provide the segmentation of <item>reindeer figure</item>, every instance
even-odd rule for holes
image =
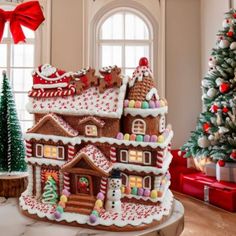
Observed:
[[[95,70],[89,67],[89,68],[84,69],[80,70],[75,73],[74,72],[73,78],[74,78],[71,83],[75,86],[76,90],[76,94],[80,94],[83,90],[88,88],[91,86],[97,86],[98,84],[98,78],[99,77],[95,76]]]
[[[110,65],[109,67],[105,67],[103,68],[99,71],[102,76],[101,78],[100,76],[99,92],[102,93],[103,93],[105,89],[111,87],[115,86],[120,87],[122,83],[122,78],[120,77],[121,69],[116,66],[111,67]]]

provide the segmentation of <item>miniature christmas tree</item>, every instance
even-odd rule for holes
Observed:
[[[44,190],[42,197],[42,202],[48,204],[52,204],[50,205],[56,204],[58,199],[57,186],[56,182],[50,175],[47,180],[45,185]]]
[[[3,73],[3,81],[1,94],[0,109],[1,118],[0,121],[0,172],[9,174],[17,172],[22,172],[26,171],[26,164],[24,160],[25,156],[25,152],[22,134],[16,110],[15,103],[11,88],[9,82],[7,78],[6,73]]]
[[[203,113],[201,113],[195,130],[186,144],[184,144],[181,150],[186,152],[185,156],[188,157],[192,156],[196,158],[206,157],[210,157],[215,161],[219,160],[219,165],[224,165],[225,161],[229,162],[236,161],[236,82],[236,11],[232,9],[226,14],[223,23],[223,30],[220,30],[217,35],[217,39],[216,48],[212,49],[211,56],[209,59],[209,70],[202,81],[203,95],[202,97],[204,109]]]

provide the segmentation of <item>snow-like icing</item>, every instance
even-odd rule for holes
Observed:
[[[101,72],[107,73],[111,73],[112,69],[113,69],[117,66],[113,65],[115,66],[110,66],[104,67],[99,70]]]
[[[153,167],[149,166],[142,166],[133,164],[115,163],[113,164],[113,168],[116,169],[122,170],[122,171],[126,170],[131,171],[143,172],[147,174],[152,173],[157,175],[160,174],[165,174],[167,171],[171,162],[172,158],[172,155],[169,151],[166,156],[166,157],[163,158],[163,163],[162,168]]]
[[[122,194],[122,197],[126,197],[130,199],[134,198],[139,200],[141,199],[145,201],[149,200],[153,202],[160,202],[164,201],[165,197],[166,194],[168,190],[170,185],[170,181],[168,181],[165,185],[163,191],[162,197],[158,197],[154,199],[150,197],[141,196],[129,194]]]
[[[151,69],[147,66],[138,66],[134,72],[133,73],[132,78],[130,78],[129,83],[129,87],[133,87],[136,81],[136,80],[141,81],[142,81],[144,77],[146,77],[151,76],[149,77],[153,78],[153,75]]]
[[[85,157],[89,159],[93,164],[106,173],[109,173],[112,168],[112,164],[106,157],[98,148],[93,145],[89,144],[83,148],[76,154],[75,158],[81,155],[81,154],[85,154]],[[73,159],[69,161],[68,162],[68,163],[72,161],[73,161]]]
[[[170,190],[168,190],[165,196],[165,200],[158,206],[144,205],[137,203],[128,203],[126,202],[122,203],[122,210],[120,213],[102,210],[101,214],[96,223],[93,224],[89,222],[89,215],[84,215],[76,213],[71,213],[65,212],[62,214],[60,219],[55,221],[65,221],[69,223],[76,222],[80,224],[99,225],[110,226],[114,225],[119,227],[123,227],[127,225],[137,226],[143,224],[150,224],[153,220],[160,221],[163,216],[168,216],[171,212],[174,198]],[[45,217],[50,220],[55,220],[54,214],[55,210],[55,206],[52,206],[48,204],[44,204],[39,202],[33,197],[28,195],[26,190],[19,199],[20,205],[22,209],[28,211],[30,214],[34,214],[41,218]]]
[[[49,64],[45,64],[43,65],[42,65],[41,69],[41,73],[42,75],[47,77],[52,75],[53,74],[57,71],[57,69]]]
[[[27,105],[27,109],[29,113],[46,113],[51,112],[66,115],[93,115],[103,117],[120,118],[123,112],[123,103],[125,96],[127,86],[128,78],[123,76],[123,85],[119,88],[115,87],[106,89],[104,93],[100,93],[98,87],[91,87],[86,90],[80,95],[60,97],[34,98],[30,97]]]
[[[90,120],[91,120],[96,123],[100,125],[100,127],[102,127],[106,124],[105,123],[104,121],[97,118],[93,116],[89,116],[85,117],[79,121],[79,124],[82,124]]]
[[[81,69],[76,72],[75,75],[80,77],[81,76],[85,75],[89,70],[89,67],[86,68],[82,69]]]
[[[69,143],[73,145],[79,144],[83,141],[85,142],[98,143],[96,142],[101,143],[116,144],[120,145],[124,144],[126,146],[131,146],[135,147],[139,146],[144,147],[158,148],[159,147],[163,149],[163,148],[167,147],[171,140],[173,136],[173,131],[171,130],[163,143],[151,142],[141,142],[125,140],[119,140],[115,138],[102,137],[98,138],[86,137],[82,136],[70,137],[59,136],[53,135],[40,134],[32,133],[26,133],[24,136],[25,140],[29,141],[32,139],[40,140],[41,139],[48,141],[50,140],[54,142],[62,141],[65,145]]]
[[[63,166],[66,162],[62,160],[58,160],[43,158],[32,157],[30,158],[25,158],[25,161],[28,163],[42,165],[46,165],[59,166]]]
[[[78,131],[74,130],[71,126],[60,117],[53,113],[50,113],[46,115],[40,119],[38,123],[35,124],[32,128],[27,131],[28,132],[30,133],[31,132],[36,128],[41,126],[42,123],[49,118],[49,119],[53,119],[59,127],[65,131],[68,135],[73,137],[78,135]]]
[[[150,90],[146,95],[146,99],[147,101],[151,100],[153,96],[154,96],[156,100],[159,100],[159,96],[156,88],[154,87],[150,89]]]
[[[155,116],[167,114],[168,110],[168,107],[166,106],[164,107],[149,109],[133,108],[124,108],[124,115],[127,116],[128,114],[132,116],[136,116],[139,115],[144,118],[148,116],[157,117]]]

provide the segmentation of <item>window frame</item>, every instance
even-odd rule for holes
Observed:
[[[131,163],[136,163],[143,164],[143,155],[143,151],[138,150],[134,150],[132,149],[128,151],[128,162]],[[135,160],[130,160],[130,152],[135,152],[135,158],[136,156]],[[137,158],[141,156],[142,160],[142,161],[138,161]],[[142,154],[138,156],[138,153]],[[134,156],[133,154],[132,156]]]
[[[127,150],[120,150],[120,161],[124,163],[128,163],[129,159],[129,155]],[[125,153],[126,158],[124,161],[122,158],[122,153]]]
[[[145,176],[143,179],[143,188],[147,189],[151,189],[151,184],[152,186],[151,180],[151,176]],[[145,187],[145,180],[148,179],[149,185],[149,187]]]
[[[143,151],[143,164],[147,165],[151,165],[152,164],[152,160],[151,159],[152,153],[149,151]],[[145,158],[145,154],[148,154],[149,156],[149,162],[146,162]]]
[[[98,127],[95,125],[87,124],[89,125],[85,125],[85,135],[91,137],[97,137],[98,135]],[[96,128],[96,135],[92,133],[93,134],[89,134],[87,133],[89,129],[93,129]]]
[[[43,158],[44,156],[44,145],[42,144],[36,144],[35,149],[35,156],[38,158]],[[41,149],[41,155],[38,155],[38,150],[39,146]]]
[[[122,172],[121,175],[121,182],[122,180],[122,176],[124,176],[125,180],[125,184],[122,183],[123,186],[128,186],[129,182],[129,178],[128,175]]]
[[[132,126],[132,133],[135,134],[139,134],[144,135],[146,132],[146,122],[142,119],[135,119],[134,121],[133,119]],[[133,127],[138,125],[134,123],[136,123],[137,122],[141,122],[141,123],[143,126],[143,131],[138,131],[134,130],[137,128]],[[140,128],[137,129],[140,130]]]

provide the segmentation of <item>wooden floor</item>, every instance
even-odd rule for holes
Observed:
[[[174,192],[175,198],[180,201],[184,205],[185,211],[185,227],[183,232],[180,236],[236,236],[236,213],[230,213],[221,209],[214,207],[203,202],[185,195],[179,194],[181,193]]]

